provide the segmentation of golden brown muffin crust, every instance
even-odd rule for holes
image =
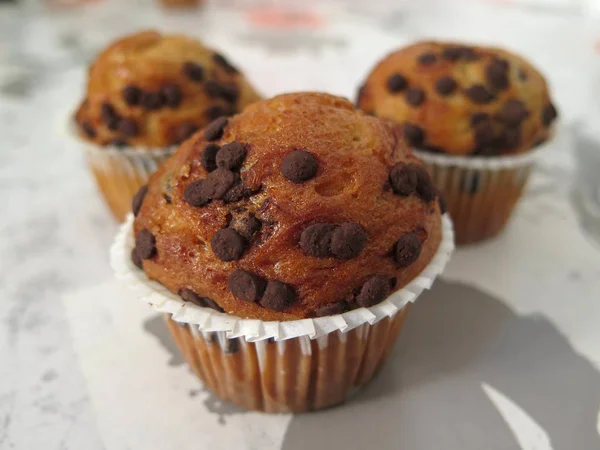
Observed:
[[[89,70],[87,93],[76,114],[76,119],[83,137],[100,145],[128,145],[136,147],[160,148],[179,143],[217,117],[236,113],[260,98],[244,77],[222,56],[193,39],[180,35],[165,35],[152,31],[146,31],[124,38],[114,43],[101,53]]]
[[[289,320],[338,313],[347,309],[380,301],[416,277],[430,261],[437,250],[441,239],[441,217],[438,203],[429,178],[421,163],[409,152],[390,126],[357,110],[345,99],[318,93],[294,93],[255,103],[220,127],[214,123],[185,142],[151,179],[147,193],[142,192],[134,202],[136,246],[134,257],[149,277],[189,300],[209,298],[232,315],[267,320]],[[242,193],[230,201],[204,198],[193,187],[205,188],[213,178],[223,181],[227,172],[241,178],[242,188],[233,186],[225,197],[234,191]],[[238,268],[260,277],[256,301],[243,300],[232,293],[230,277]],[[230,157],[237,146],[237,142],[247,151],[240,168],[238,159]],[[233,169],[215,168],[212,143],[220,147],[216,160]]]
[[[501,49],[440,42],[420,42],[391,53],[376,65],[359,91],[357,105],[367,113],[394,121],[402,126],[409,145],[425,150],[458,155],[475,155],[488,156],[526,152],[548,137],[549,127],[558,114],[551,101],[545,79],[531,64],[521,57]]]

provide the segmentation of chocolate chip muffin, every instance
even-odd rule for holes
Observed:
[[[87,93],[76,114],[82,137],[99,145],[106,145],[160,148],[179,143],[218,117],[234,114],[260,98],[235,66],[219,53],[206,47],[196,40],[180,35],[165,35],[152,31],[145,31],[124,38],[114,43],[101,53],[89,70]]]
[[[350,101],[320,93],[294,93],[255,103],[233,118],[220,117],[182,145],[139,192],[133,200],[135,243],[132,259],[152,280],[158,281],[183,300],[245,318],[282,321],[338,314],[351,309],[374,306],[418,276],[437,252],[441,238],[441,217],[437,194],[422,163],[409,152],[392,126],[354,109]]]
[[[557,111],[551,100],[545,79],[535,67],[522,57],[501,49],[442,42],[420,42],[389,54],[372,71],[358,93],[357,105],[367,113],[395,121],[402,127],[405,138],[410,146],[435,153],[470,156],[494,156],[526,152],[548,138],[551,126],[557,116]]]

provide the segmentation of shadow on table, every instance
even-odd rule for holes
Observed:
[[[518,316],[499,300],[471,287],[460,284],[438,281],[432,290],[421,298],[412,309],[397,346],[378,378],[347,404],[321,412],[298,415],[292,419],[284,440],[283,450],[303,450],[307,448],[365,449],[450,450],[509,450],[521,448],[515,436],[483,389],[482,384],[490,386],[527,414],[536,424],[526,432],[528,424],[521,421],[516,433],[530,443],[526,448],[546,449],[543,430],[549,437],[553,450],[600,449],[600,440],[596,427],[600,398],[600,375],[588,361],[576,353],[565,338],[550,322],[540,316]]]

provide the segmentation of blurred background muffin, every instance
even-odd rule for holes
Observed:
[[[131,199],[139,187],[147,181],[148,177],[172,152],[172,146],[184,141],[200,128],[218,117],[232,115],[258,99],[258,95],[235,66],[222,55],[204,46],[200,42],[182,35],[164,35],[150,30],[122,38],[103,51],[90,68],[86,94],[75,115],[80,138],[87,144],[88,158],[101,190],[115,216],[121,221],[129,209]]]
[[[557,112],[551,100],[545,78],[528,61],[505,50],[456,43],[420,42],[392,53],[377,64],[358,93],[357,105],[366,112],[396,122],[406,141],[427,164],[437,187],[446,199],[448,209],[455,222],[458,243],[475,242],[497,234],[506,223],[524,187],[533,163],[532,150],[550,137]]]

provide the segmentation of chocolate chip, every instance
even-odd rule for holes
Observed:
[[[464,90],[466,96],[470,98],[474,103],[479,104],[485,104],[489,103],[494,100],[494,96],[484,85],[480,84],[476,84]]]
[[[108,103],[103,103],[101,106],[101,119],[107,126],[110,130],[115,131],[118,129],[120,118],[118,114],[112,105]]]
[[[412,106],[416,107],[422,104],[425,100],[425,93],[423,90],[416,88],[408,88],[405,94],[405,100]]]
[[[367,235],[363,229],[358,223],[352,222],[346,222],[335,228],[331,237],[331,252],[336,258],[343,259],[350,259],[359,255],[365,247],[367,239]]]
[[[220,148],[216,156],[216,163],[218,167],[224,167],[230,170],[236,170],[240,168],[244,161],[247,153],[245,146],[236,141],[225,145]]]
[[[488,113],[482,112],[477,112],[472,115],[470,121],[471,127],[475,127],[478,124],[482,122],[489,121],[490,117]]]
[[[508,72],[508,64],[505,60],[495,59],[485,67],[485,74],[488,81],[491,86],[497,90],[503,90],[507,89],[509,85]]]
[[[558,117],[558,113],[555,107],[552,103],[549,103],[544,109],[542,115],[542,122],[544,126],[548,126]]]
[[[237,269],[231,273],[228,279],[228,287],[235,297],[247,301],[255,302],[260,299],[265,289],[266,281],[256,275],[241,269]]]
[[[206,180],[201,179],[191,183],[187,185],[184,191],[183,197],[185,202],[194,207],[201,207],[209,203],[211,199],[207,193],[206,184]]]
[[[126,140],[119,138],[114,138],[107,143],[107,145],[109,145],[120,148],[124,147],[128,145]]]
[[[80,125],[83,132],[90,138],[95,138],[96,136],[96,132],[95,130],[89,122],[82,122]]]
[[[435,88],[438,93],[443,96],[449,95],[455,91],[457,87],[457,83],[453,78],[449,76],[445,76],[437,80],[435,84]]]
[[[181,88],[176,84],[166,84],[161,89],[161,93],[164,98],[165,105],[169,107],[174,108],[178,107],[181,103],[183,98],[183,94]]]
[[[435,189],[433,185],[429,174],[427,170],[423,167],[414,164],[410,166],[416,171],[418,180],[416,189],[417,193],[425,202],[429,202],[434,200],[436,195]]]
[[[177,127],[175,132],[174,141],[176,144],[180,144],[189,138],[198,130],[198,125],[191,123],[183,123]]]
[[[226,228],[218,231],[214,234],[211,240],[211,247],[214,254],[220,259],[227,262],[237,260],[239,260],[245,251],[247,243],[245,239],[232,228]]]
[[[234,184],[236,183],[237,179],[234,173],[225,168],[217,168],[217,169],[209,173],[205,180],[204,189],[209,198],[214,199],[221,199]]]
[[[207,108],[204,112],[204,114],[207,120],[215,120],[220,117],[228,115],[228,111],[223,107],[219,105],[214,105],[212,106]]]
[[[241,217],[237,217],[233,219],[230,226],[249,241],[251,240],[254,235],[260,230],[262,225],[260,221],[254,215],[250,214]]]
[[[125,136],[130,138],[135,137],[138,133],[138,126],[134,119],[124,118],[119,121],[118,130],[121,134]]]
[[[206,127],[204,131],[204,135],[205,139],[209,141],[213,141],[221,138],[224,132],[224,130],[228,123],[228,119],[225,117],[221,117],[216,119],[208,125]]]
[[[526,108],[524,103],[520,100],[516,99],[509,99],[504,105],[500,112],[496,116],[497,119],[509,126],[512,127],[518,126],[521,122],[529,116],[529,112]]]
[[[418,147],[424,142],[425,136],[423,129],[417,125],[407,122],[402,125],[403,134],[407,142],[410,146],[414,146]]]
[[[431,65],[436,62],[437,58],[435,54],[431,53],[422,53],[418,58],[418,62],[422,65],[427,66]]]
[[[521,68],[518,73],[520,81],[527,81],[528,77],[528,74],[525,69]]]
[[[422,245],[416,233],[410,232],[401,236],[396,242],[394,251],[395,253],[395,260],[400,267],[407,267],[417,260],[421,253]]]
[[[213,61],[218,65],[225,70],[226,73],[231,74],[237,74],[238,72],[237,68],[236,68],[230,64],[228,60],[222,55],[217,53],[216,53],[214,54],[213,55]]]
[[[461,187],[463,191],[468,194],[472,195],[478,192],[480,188],[480,178],[478,173],[474,173],[472,174],[467,174],[463,180]]]
[[[135,195],[132,200],[132,211],[135,217],[136,216],[137,216],[139,212],[143,202],[147,194],[148,190],[148,185],[143,185],[145,186],[140,187],[136,194]]]
[[[132,85],[127,85],[122,91],[122,96],[125,102],[130,106],[135,106],[139,104],[141,97],[142,93],[141,89],[136,86]]]
[[[318,223],[309,226],[302,231],[300,238],[300,247],[306,255],[317,257],[326,257],[333,256],[330,249],[333,231],[336,229],[336,225],[325,223]]]
[[[223,195],[222,200],[226,203],[231,203],[239,201],[246,197],[248,197],[253,194],[249,189],[244,186],[240,179]]]
[[[232,83],[221,85],[221,97],[228,102],[233,103],[237,102],[240,94],[238,87]]]
[[[521,131],[520,127],[516,127],[512,128],[508,128],[504,130],[500,137],[500,147],[505,148],[503,149],[511,150],[519,146],[521,142]]]
[[[395,74],[390,76],[387,81],[387,85],[388,91],[392,93],[396,93],[402,91],[407,88],[408,84],[408,80],[403,76],[399,74]]]
[[[397,163],[391,170],[389,176],[389,182],[395,195],[408,196],[416,191],[418,180],[418,174],[412,166],[402,163]]]
[[[204,75],[204,68],[200,65],[196,63],[192,62],[186,62],[183,66],[182,73],[188,78],[193,81],[198,82],[202,82]]]
[[[222,94],[222,89],[220,84],[216,81],[213,80],[209,80],[204,83],[204,91],[206,95],[210,98],[219,98]]]
[[[139,255],[136,248],[133,248],[131,254],[131,260],[135,266],[139,268],[139,269],[143,269],[143,265],[142,260]]]
[[[495,131],[491,121],[487,120],[488,121],[481,121],[475,125],[474,130],[475,141],[478,146],[486,146],[490,145],[494,142],[495,138]]]
[[[140,99],[140,106],[145,109],[150,111],[159,109],[163,107],[165,103],[165,99],[162,93],[158,92],[143,92]]]
[[[178,291],[178,295],[186,302],[192,303],[197,305],[197,306],[214,309],[220,312],[224,312],[223,308],[222,308],[213,300],[207,297],[203,297],[197,294],[192,290],[188,288],[183,288]]]
[[[156,240],[154,235],[148,230],[144,229],[138,233],[135,241],[136,243],[135,247],[140,258],[144,260],[149,259],[156,255],[157,251],[156,246]]]
[[[456,61],[461,58],[462,52],[462,48],[460,47],[453,46],[451,47],[446,47],[442,52],[442,57],[447,60],[452,61]]]
[[[469,47],[462,47],[460,51],[460,57],[466,61],[468,62],[472,62],[480,59],[482,57],[477,53],[476,53],[474,49]]]
[[[280,169],[283,176],[294,183],[301,183],[311,179],[315,176],[318,170],[318,163],[314,156],[308,152],[300,150],[294,150],[286,155],[283,160]]]
[[[267,284],[264,294],[259,303],[265,308],[275,311],[280,312],[292,306],[296,298],[296,294],[293,288],[288,284],[275,280],[270,280]]]
[[[349,307],[348,303],[344,300],[336,302],[327,304],[320,307],[315,311],[315,316],[317,317],[330,316],[344,313],[344,312],[348,311]]]
[[[359,306],[366,307],[370,307],[375,305],[386,299],[390,293],[390,278],[383,275],[374,275],[365,282],[356,298],[356,301]]]
[[[208,144],[203,150],[201,154],[201,164],[204,169],[208,172],[214,171],[217,167],[216,159],[217,153],[221,147],[215,144]]]

